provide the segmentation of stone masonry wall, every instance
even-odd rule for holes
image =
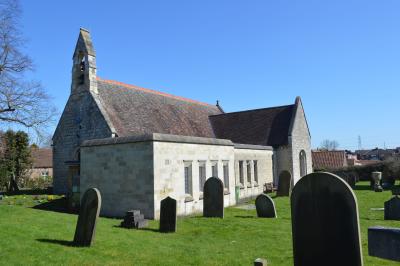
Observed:
[[[303,108],[300,101],[297,106],[297,110],[293,126],[291,137],[289,140],[291,143],[292,148],[293,166],[293,170],[294,184],[301,178],[300,173],[300,162],[299,155],[302,150],[304,150],[306,154],[307,168],[307,174],[312,172],[312,165],[311,144],[311,140],[309,134],[306,120]]]
[[[245,149],[241,149],[235,148],[234,152],[235,156],[235,178],[236,186],[240,187],[239,199],[245,199],[254,198],[263,192],[263,185],[273,181],[272,158],[273,150],[263,150]],[[244,184],[240,184],[239,169],[239,161],[243,161],[243,176]],[[251,181],[249,184],[247,181],[247,162],[249,161],[251,168]],[[258,177],[258,183],[255,182],[254,176],[254,163],[255,159],[257,161]]]
[[[177,200],[178,215],[187,215],[198,212],[202,212],[203,205],[202,192],[200,192],[199,171],[199,161],[204,161],[206,164],[206,178],[210,178],[212,174],[211,166],[212,162],[217,162],[219,179],[223,180],[223,161],[227,161],[229,170],[229,189],[224,198],[224,206],[235,205],[234,153],[233,146],[212,145],[183,143],[161,142],[154,142],[154,192],[155,218],[159,219],[160,201],[166,197],[171,196]],[[185,163],[192,165],[192,195],[185,194],[184,167]]]
[[[154,219],[154,210],[153,153],[153,142],[137,142],[135,143],[129,143],[109,145],[82,147],[81,154],[81,180],[80,185],[81,197],[88,188],[95,187],[99,189],[102,197],[102,202],[101,215],[115,217],[122,217],[126,211],[133,209],[138,209],[149,219]]]
[[[111,136],[111,131],[99,110],[90,92],[88,90],[83,92],[70,95],[60,120],[53,138],[53,164],[54,174],[53,181],[54,193],[59,194],[63,194],[67,192],[67,183],[68,167],[65,163],[66,161],[77,160],[77,152],[81,144],[84,140],[109,137]]]

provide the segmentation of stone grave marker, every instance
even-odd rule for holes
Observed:
[[[161,201],[160,214],[160,224],[159,231],[165,233],[172,232],[176,232],[177,212],[177,201],[171,197],[167,197]]]
[[[384,203],[384,219],[387,220],[400,220],[400,199],[398,196],[394,196],[389,200]]]
[[[286,171],[283,171],[279,176],[278,187],[277,192],[277,196],[289,196],[291,188],[291,180],[292,178],[290,173]]]
[[[144,219],[144,215],[140,213],[140,210],[129,210],[131,211],[127,211],[123,221],[122,221],[120,226],[126,228],[130,229],[134,228],[139,229],[144,228],[148,226],[148,220]]]
[[[204,194],[203,203],[203,217],[217,217],[224,218],[224,190],[222,181],[216,177],[211,177],[206,180],[204,185],[204,189],[203,196]]]
[[[398,261],[400,262],[400,228],[389,228],[377,226],[378,227],[368,227],[368,252],[370,256],[373,256],[391,260]]]
[[[374,171],[376,172],[372,172],[372,179],[374,182],[374,191],[377,192],[382,192],[383,190],[381,184],[382,176],[382,172],[380,172]]]
[[[267,260],[262,258],[257,258],[254,262],[254,266],[267,266]]]
[[[275,218],[277,217],[275,205],[273,200],[268,195],[264,194],[260,194],[256,199],[255,202],[257,214],[258,217],[265,218]]]
[[[299,180],[294,187],[291,196],[292,231],[294,260],[294,265],[301,266],[327,265],[358,266],[363,266],[357,200],[351,188],[344,180],[337,176],[330,173],[322,172],[317,172],[306,175]]]
[[[98,217],[100,212],[101,206],[101,194],[97,188],[89,188],[83,195],[81,204],[77,223],[74,238],[74,245],[79,246],[90,246],[94,242],[96,229],[96,225]]]

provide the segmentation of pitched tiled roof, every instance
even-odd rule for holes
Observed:
[[[273,146],[287,145],[290,125],[293,113],[294,105],[288,105],[284,106],[244,111],[240,112],[226,113],[218,115],[210,116],[210,120],[217,138],[229,139],[236,143]]]
[[[326,170],[341,168],[347,166],[346,154],[345,151],[312,151],[312,160],[314,169],[328,169]]]
[[[31,151],[31,156],[33,160],[33,168],[52,168],[52,161],[53,163],[52,156],[52,149],[50,148],[33,148]]]
[[[218,107],[204,103],[156,91],[122,83],[98,78],[97,80],[98,94],[102,104],[107,113],[112,124],[117,132],[118,136],[125,136],[145,134],[158,133],[212,138],[215,137],[209,121],[209,116],[222,113]]]

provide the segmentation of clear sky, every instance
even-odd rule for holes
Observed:
[[[301,95],[311,132],[313,147],[318,147],[323,139],[338,140],[340,148],[357,149],[360,134],[363,148],[400,146],[400,0],[372,0],[288,1],[284,0],[220,1],[163,1],[86,1],[22,0],[23,15],[21,20],[24,35],[28,40],[26,49],[36,64],[35,78],[41,81],[52,96],[61,114],[69,94],[73,53],[80,26],[90,30],[97,55],[98,76],[215,104],[217,98],[226,112],[290,104],[294,103],[295,97]]]

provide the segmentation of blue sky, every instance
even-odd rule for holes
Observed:
[[[44,0],[40,1],[22,0],[23,13],[21,22],[24,34],[28,41],[26,49],[36,64],[35,79],[40,80],[52,96],[61,114],[69,94],[73,52],[80,26],[90,30],[97,55],[98,76],[215,104],[217,98],[226,112],[290,104],[294,103],[296,95],[302,97],[312,136],[313,147],[318,147],[323,139],[337,140],[341,148],[354,149],[358,147],[357,136],[361,136],[363,148],[400,146],[400,15],[400,2],[395,0],[375,1],[362,0],[302,1],[128,1],[58,1]]]

